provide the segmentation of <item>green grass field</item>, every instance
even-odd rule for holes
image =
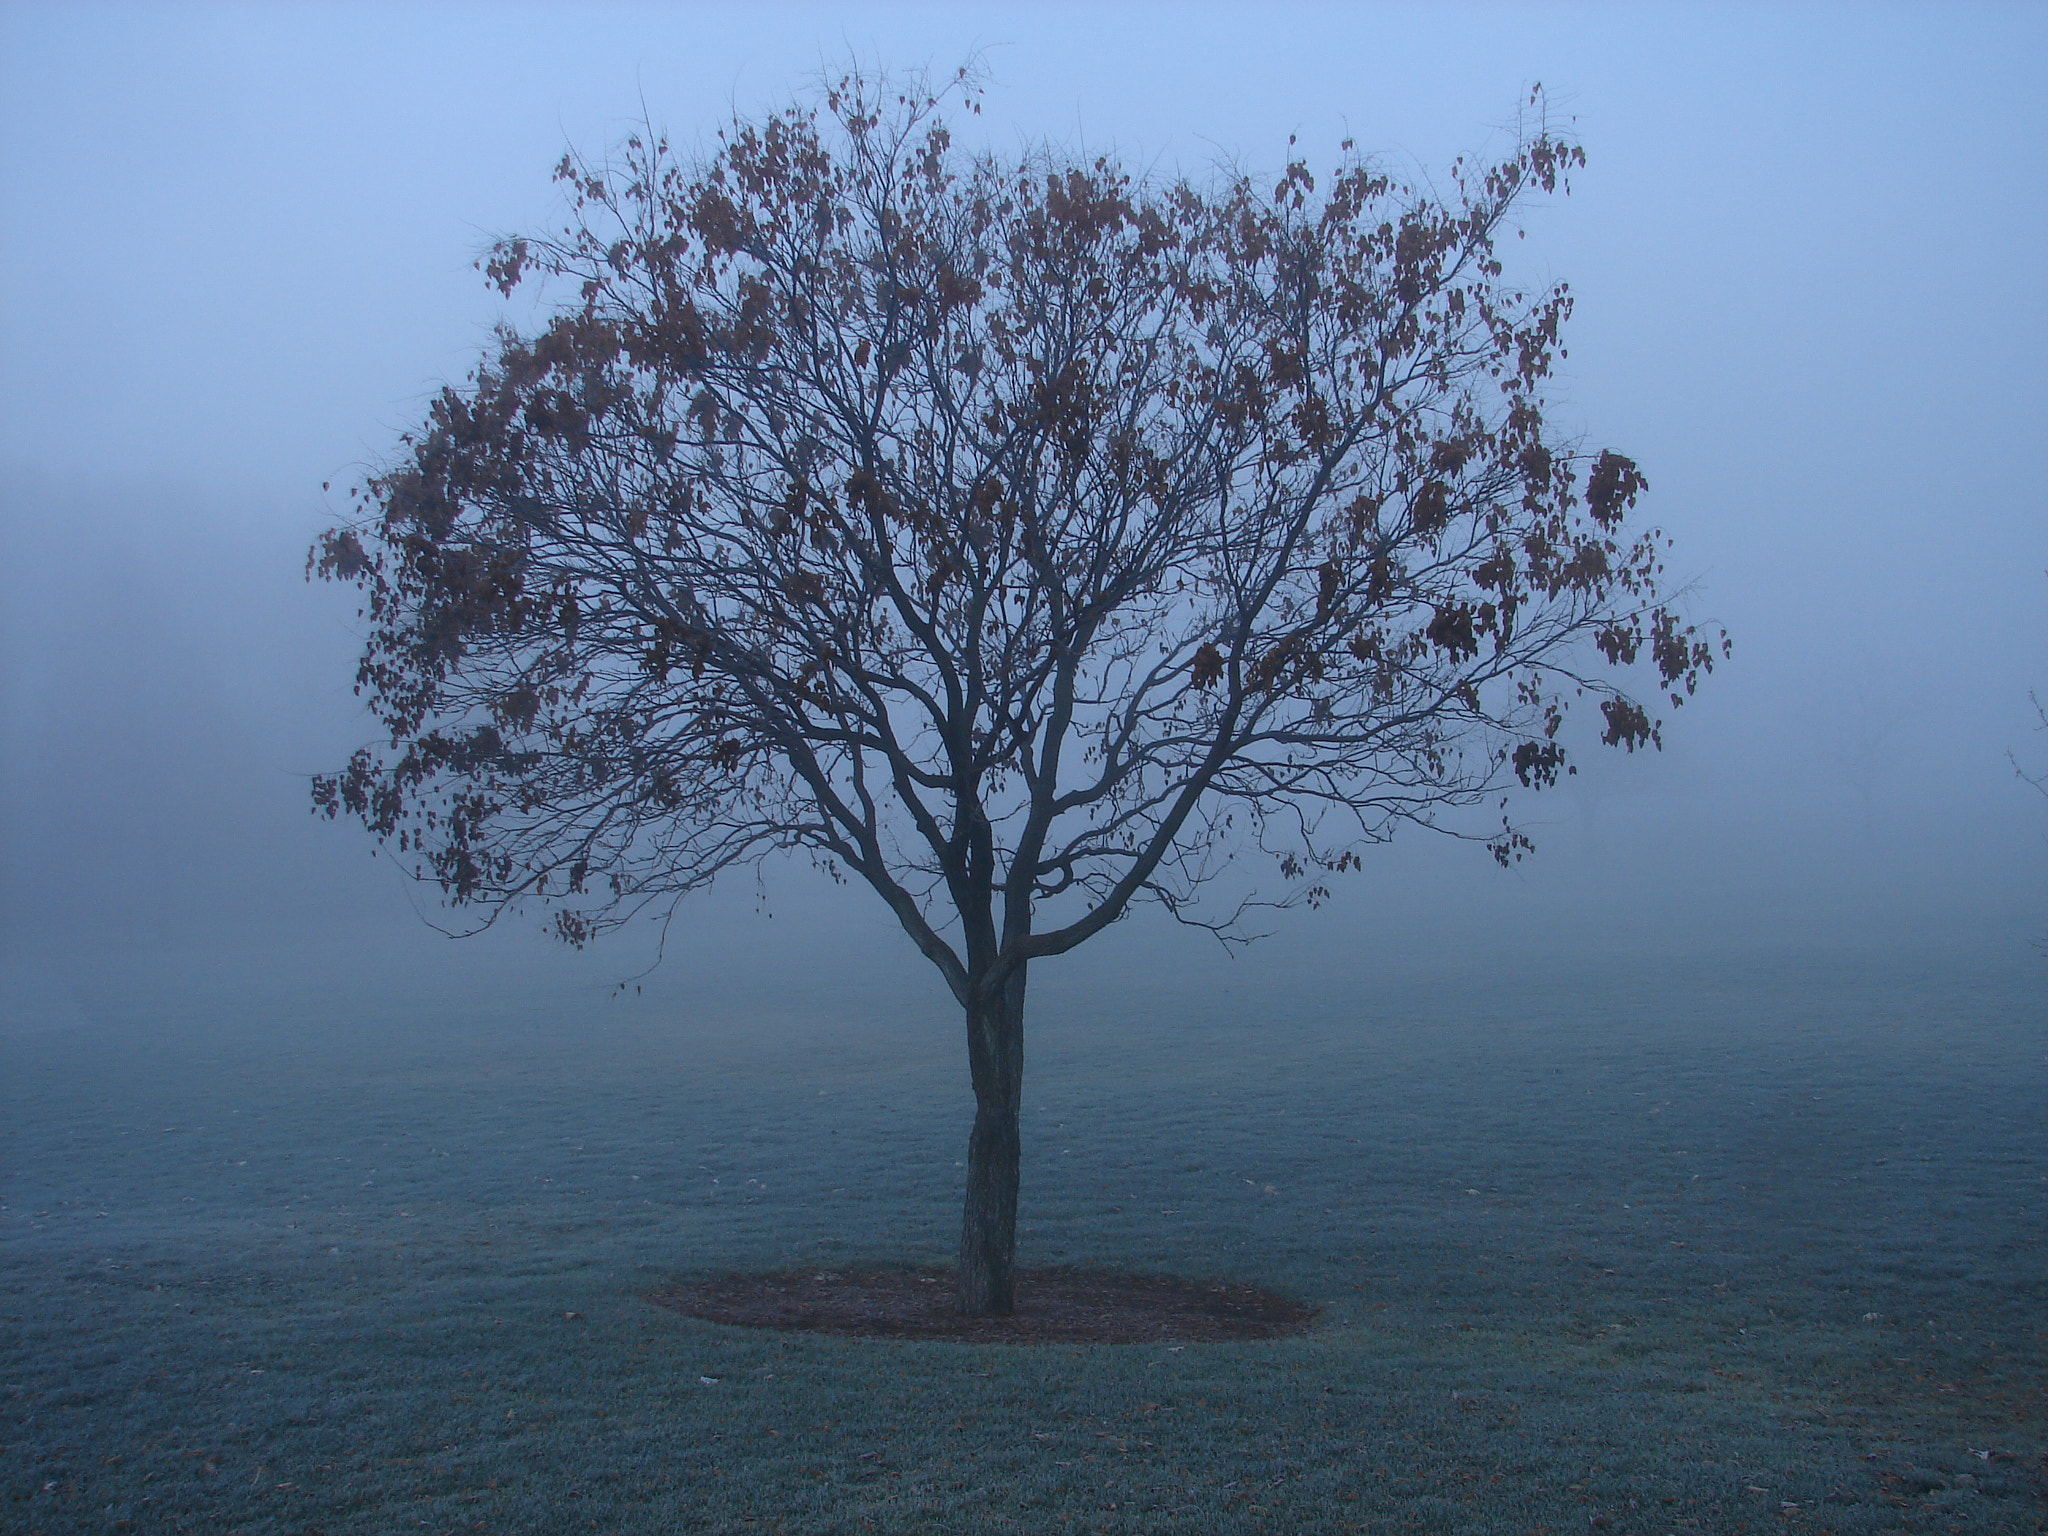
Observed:
[[[10,1532],[1227,1532],[2038,1532],[2048,1525],[2048,972],[2037,958],[1992,965],[1792,960],[1594,967],[1298,987],[1262,964],[1171,966],[1169,983],[1102,965],[1036,976],[1027,1092],[1024,1258],[1247,1280],[1319,1302],[1324,1322],[1310,1337],[1259,1344],[1018,1349],[763,1335],[691,1321],[642,1300],[664,1281],[734,1269],[948,1258],[968,1104],[958,1029],[906,950],[857,975],[827,959],[714,976],[693,961],[624,999],[539,981],[462,994],[277,966],[105,973],[0,1028],[5,1210],[0,1212],[0,1527]]]

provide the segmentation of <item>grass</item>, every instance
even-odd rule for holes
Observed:
[[[0,1527],[10,1532],[793,1531],[2041,1532],[2048,1512],[2048,1037],[2035,968],[1778,960],[1302,986],[1256,961],[1108,992],[1104,966],[1037,977],[1026,1117],[1025,1258],[1254,1281],[1322,1304],[1319,1332],[1274,1343],[1033,1349],[764,1335],[682,1319],[641,1299],[665,1281],[739,1268],[947,1258],[967,1109],[956,1027],[904,955],[888,970],[669,970],[639,999],[513,979],[464,993],[301,968],[132,967],[26,1007],[0,1033],[5,1200],[0,1227]]]

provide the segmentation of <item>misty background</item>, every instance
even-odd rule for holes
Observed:
[[[992,79],[976,132],[1001,149],[1047,138],[1165,173],[1283,166],[1290,134],[1319,171],[1345,138],[1418,176],[1495,147],[1536,81],[1589,151],[1573,192],[1534,211],[1524,258],[1577,294],[1557,413],[1642,463],[1692,618],[1727,626],[1736,654],[1666,726],[1662,754],[1591,753],[1559,790],[1517,802],[1538,853],[1505,873],[1478,846],[1414,833],[1343,878],[1330,907],[1276,918],[1253,966],[1461,962],[1470,956],[1747,954],[1788,949],[2021,952],[2048,929],[2048,802],[2014,773],[2048,768],[2029,689],[2048,690],[2048,520],[2038,459],[2048,431],[2043,245],[2048,232],[2048,13],[2034,7],[1030,6],[11,6],[0,11],[0,955],[17,990],[97,958],[168,954],[347,955],[452,978],[517,966],[595,982],[640,969],[652,940],[627,934],[580,958],[545,946],[537,908],[477,944],[448,945],[418,917],[442,915],[355,831],[309,815],[308,776],[340,765],[373,728],[351,693],[353,592],[303,581],[304,550],[445,381],[463,378],[506,308],[472,266],[492,237],[559,224],[550,168],[569,144],[594,153],[648,119],[687,145],[738,112],[767,113],[846,60],[945,72],[978,53]],[[691,900],[670,944],[672,968],[868,950],[906,971],[923,967],[872,898],[790,865]],[[1094,964],[1207,963],[1215,944],[1147,912],[1096,944]]]

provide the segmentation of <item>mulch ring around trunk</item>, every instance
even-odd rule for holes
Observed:
[[[648,1300],[692,1317],[725,1324],[853,1337],[1011,1344],[1204,1342],[1266,1339],[1307,1332],[1319,1308],[1252,1287],[1070,1268],[1028,1269],[1017,1274],[1017,1310],[1008,1317],[967,1317],[957,1311],[951,1273],[925,1269],[861,1267],[725,1276],[656,1293]]]

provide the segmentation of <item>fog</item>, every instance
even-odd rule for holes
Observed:
[[[1344,138],[1419,173],[1492,144],[1537,80],[1589,149],[1573,193],[1534,214],[1525,259],[1571,284],[1579,302],[1555,395],[1567,419],[1640,460],[1694,619],[1726,625],[1737,649],[1692,704],[1668,716],[1661,755],[1593,754],[1563,789],[1519,803],[1539,851],[1505,874],[1476,846],[1417,834],[1375,854],[1323,912],[1279,918],[1267,954],[1290,965],[1455,946],[1586,954],[1979,946],[2011,953],[2047,929],[2048,803],[2014,774],[2048,765],[2028,690],[2048,687],[2048,522],[2035,458],[2048,413],[2041,247],[2048,230],[2048,116],[2040,84],[2048,19],[2034,8],[1216,7],[124,7],[66,4],[0,10],[0,945],[21,964],[60,952],[361,947],[455,969],[539,949],[540,912],[463,951],[421,920],[442,915],[354,832],[308,815],[307,776],[338,765],[373,729],[352,695],[351,595],[302,579],[307,543],[342,513],[342,485],[385,458],[441,380],[462,377],[505,308],[472,268],[488,239],[556,218],[549,168],[568,144],[596,152],[645,117],[687,143],[737,111],[768,111],[845,58],[946,70],[978,53],[992,75],[982,130],[999,145],[1051,137],[1163,171],[1282,164],[1290,135],[1322,166]],[[887,935],[875,901],[779,868],[692,903],[681,964]],[[1212,943],[1145,915],[1105,942],[1105,955],[1210,955]],[[561,974],[638,970],[649,941],[629,934]]]
[[[2048,777],[2048,495],[2036,463],[2048,434],[2048,11],[2040,7],[1391,5],[54,5],[0,4],[0,1335],[0,1507],[33,1530],[1094,1530],[1106,1532],[1573,1529],[2040,1530],[2048,853]],[[1571,194],[1531,210],[1516,276],[1569,281],[1578,301],[1549,419],[1640,461],[1686,615],[1735,643],[1653,752],[1588,751],[1576,777],[1514,806],[1537,850],[1504,872],[1479,843],[1411,832],[1235,955],[1151,909],[1033,971],[1019,1137],[1018,1317],[947,1320],[1001,1347],[743,1326],[677,1299],[700,1284],[752,1299],[840,1286],[869,1333],[953,1293],[973,1109],[957,1006],[869,893],[780,865],[685,901],[664,943],[645,923],[572,953],[528,910],[471,940],[356,827],[315,818],[308,789],[376,730],[355,694],[355,593],[305,580],[306,549],[511,314],[474,266],[494,237],[560,223],[551,166],[654,122],[687,146],[853,60],[947,71],[978,57],[990,82],[965,137],[1105,150],[1158,175],[1333,163],[1345,138],[1414,177],[1500,146],[1536,82],[1588,152]],[[1216,1315],[1223,1286],[1269,1289],[1311,1332],[1222,1343],[1125,1303],[1166,1281]],[[1062,1272],[1118,1299],[1095,1343],[1022,1347]]]

